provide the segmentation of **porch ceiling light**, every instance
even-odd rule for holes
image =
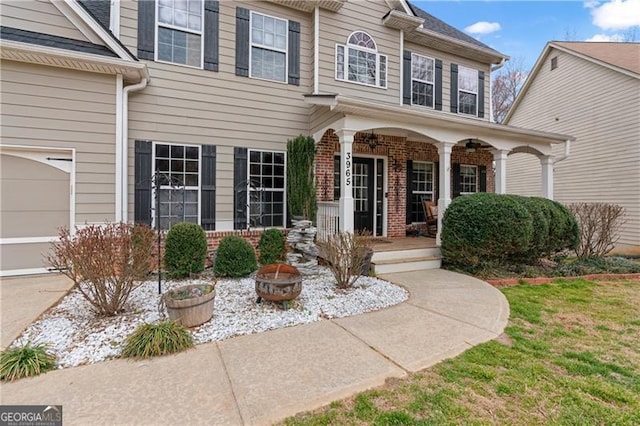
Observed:
[[[472,139],[468,139],[468,141],[465,145],[465,149],[467,153],[472,153],[476,152],[477,147],[476,143],[474,143]]]
[[[372,152],[377,147],[378,143],[378,137],[379,136],[372,132],[369,134],[365,135],[364,140],[364,142],[368,145]]]

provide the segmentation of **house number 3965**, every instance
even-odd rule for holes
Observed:
[[[351,152],[347,152],[346,154],[345,163],[345,181],[347,186],[351,185]]]

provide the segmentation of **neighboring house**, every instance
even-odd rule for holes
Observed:
[[[570,134],[577,138],[576,143],[571,145],[570,156],[554,165],[555,175],[553,188],[555,199],[564,203],[587,202],[611,203],[623,206],[626,212],[626,223],[623,228],[617,250],[640,251],[640,43],[553,42],[549,42],[544,49],[505,120],[507,124]],[[518,154],[510,157],[507,170],[508,192],[529,195],[540,195],[539,186],[541,179],[538,159],[531,155]],[[554,147],[554,154],[563,154],[561,147]]]
[[[113,1],[9,1],[0,4],[2,75],[2,196],[1,273],[5,275],[42,271],[41,255],[60,227],[121,220],[153,223],[158,200],[161,228],[183,219],[201,224],[213,241],[232,232],[254,240],[260,233],[246,228],[283,227],[288,223],[286,200],[286,141],[301,134],[314,136],[317,144],[316,173],[321,214],[339,216],[340,230],[368,229],[377,236],[404,237],[407,224],[424,221],[420,201],[425,198],[438,202],[439,221],[453,196],[481,191],[505,192],[507,154],[531,149],[548,159],[541,173],[551,181],[552,146],[571,140],[569,136],[490,123],[490,75],[507,57],[402,0],[353,1],[339,0],[279,0],[248,2],[201,0]],[[166,177],[157,192],[152,181],[156,171]]]

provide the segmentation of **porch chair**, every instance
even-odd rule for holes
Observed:
[[[422,205],[426,221],[426,230],[427,236],[435,238],[437,233],[437,205],[431,201],[423,200]]]

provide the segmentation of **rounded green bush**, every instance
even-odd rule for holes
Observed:
[[[547,256],[551,256],[564,250],[576,248],[579,242],[580,232],[576,219],[566,207],[558,202],[538,197],[532,197],[540,206],[547,219],[549,226],[548,237],[543,245],[542,252]]]
[[[538,259],[543,256],[549,233],[549,223],[543,206],[547,200],[539,198],[514,195],[509,195],[514,199],[525,207],[532,217],[533,232],[529,247],[524,253],[514,255],[517,259],[530,260]]]
[[[246,276],[257,269],[257,264],[255,251],[247,241],[237,236],[227,236],[222,239],[217,251],[214,270],[217,275],[231,277],[241,277]]]
[[[285,252],[285,240],[284,235],[280,230],[273,228],[264,231],[261,236],[258,246],[260,255],[259,258],[259,262],[264,265],[274,263],[283,260]]]
[[[167,234],[165,245],[164,264],[168,275],[173,278],[181,278],[189,276],[191,274],[202,272],[204,268],[207,251],[207,239],[204,230],[197,224],[184,222],[173,225]]]
[[[531,242],[533,233],[533,220],[530,213],[521,203],[509,196],[490,193],[478,193],[458,197],[452,202],[445,212],[443,220],[441,251],[447,263],[471,266],[489,262],[502,262],[510,256],[523,253],[527,250]]]

